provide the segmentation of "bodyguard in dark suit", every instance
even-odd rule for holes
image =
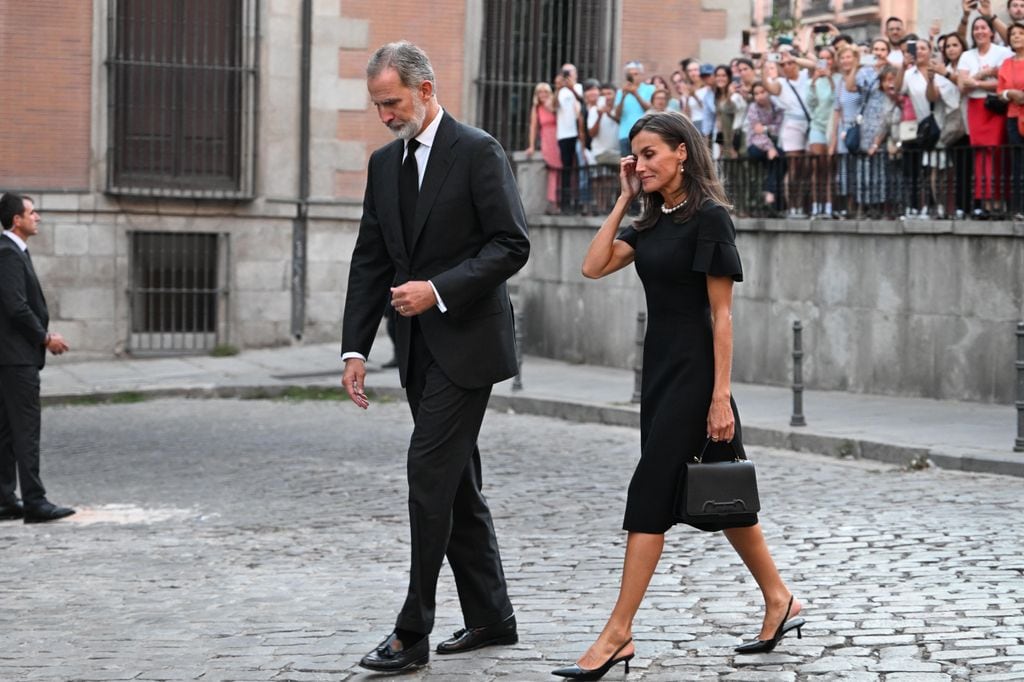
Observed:
[[[382,671],[406,670],[429,662],[429,635],[434,623],[436,581],[445,556],[454,575],[466,626],[436,648],[441,655],[518,641],[512,606],[509,599],[490,512],[481,490],[481,463],[476,441],[493,384],[516,373],[513,316],[505,282],[526,263],[529,247],[525,218],[510,166],[500,145],[485,132],[460,123],[441,109],[435,96],[435,79],[429,59],[419,48],[404,42],[385,45],[374,54],[367,67],[369,95],[382,121],[399,138],[371,155],[361,223],[351,265],[343,323],[344,386],[353,402],[365,409],[369,404],[364,391],[365,363],[388,299],[397,314],[396,349],[399,371],[415,421],[407,459],[412,555],[408,592],[393,632],[360,662],[366,668]]]
[[[44,366],[46,349],[57,355],[69,350],[61,334],[47,332],[49,317],[46,303],[27,248],[27,240],[37,234],[40,218],[30,198],[6,192],[0,199],[0,222],[5,230],[0,238],[0,520],[24,518],[25,523],[46,522],[72,515],[74,510],[54,505],[47,500],[40,476],[40,371]],[[19,503],[14,490],[19,479],[23,501]]]

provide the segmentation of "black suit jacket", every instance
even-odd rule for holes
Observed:
[[[0,238],[0,365],[7,366],[19,365],[36,366],[41,370],[45,363],[45,340],[49,319],[47,305],[40,285],[28,257],[12,239],[3,234]]]
[[[479,388],[511,377],[517,372],[512,309],[505,282],[526,263],[529,252],[526,220],[515,181],[504,150],[488,133],[460,123],[445,113],[440,121],[420,189],[415,215],[414,239],[410,250],[405,243],[398,202],[399,173],[403,160],[404,140],[396,140],[373,153],[370,160],[362,217],[351,264],[343,321],[342,351],[369,354],[389,293],[389,287],[413,280],[431,280],[448,310],[444,314],[435,306],[417,317],[424,340],[439,367],[453,383],[464,388]],[[407,384],[411,319],[397,316],[396,347],[402,384]]]

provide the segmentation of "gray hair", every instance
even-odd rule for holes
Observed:
[[[436,85],[434,72],[429,58],[422,49],[407,41],[400,41],[387,44],[376,50],[367,63],[366,72],[368,78],[373,78],[379,75],[385,68],[392,68],[396,70],[403,85],[409,88],[416,89],[424,82],[429,82]]]
[[[645,72],[643,64],[639,61],[630,61],[625,65],[624,69],[624,73],[628,73],[629,70],[635,68],[641,73]]]

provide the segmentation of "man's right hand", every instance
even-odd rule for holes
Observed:
[[[63,337],[63,336],[57,333],[49,333],[47,337],[46,348],[54,355],[60,355],[69,350],[69,346]]]
[[[367,409],[369,405],[368,399],[365,393],[365,384],[364,384],[366,373],[365,362],[357,358],[350,358],[345,361],[345,368],[342,379],[343,386],[352,402],[362,409]]]

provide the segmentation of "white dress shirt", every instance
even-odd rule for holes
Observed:
[[[6,230],[2,233],[9,238],[24,252],[27,250],[27,243],[21,238],[11,230]]]

